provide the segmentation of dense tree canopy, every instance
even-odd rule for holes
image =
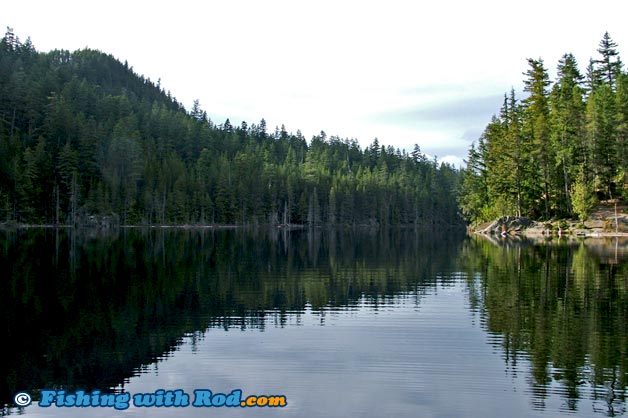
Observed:
[[[508,214],[544,219],[578,216],[584,219],[595,199],[628,198],[628,75],[623,70],[616,44],[606,32],[598,47],[599,59],[590,59],[585,78],[579,70],[575,57],[566,53],[558,62],[556,80],[552,83],[542,59],[528,59],[528,69],[524,74],[524,90],[527,95],[523,100],[516,99],[514,90],[506,96],[499,115],[494,116],[477,142],[470,149],[463,174],[460,201],[462,211],[470,221],[479,222]]]
[[[23,42],[9,29],[0,44],[0,220],[33,223],[76,223],[92,215],[107,215],[123,224],[192,223],[249,224],[440,225],[460,223],[456,199],[460,174],[455,168],[427,158],[417,146],[411,154],[374,142],[363,150],[355,139],[344,139],[321,132],[309,141],[300,133],[288,133],[283,125],[268,133],[265,119],[256,124],[233,126],[228,119],[220,125],[211,121],[197,99],[189,112],[157,83],[136,74],[131,67],[102,52],[92,50],[37,52],[29,40]]]

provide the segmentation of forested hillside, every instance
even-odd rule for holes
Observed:
[[[343,139],[321,133],[308,140],[298,131],[290,134],[283,126],[269,131],[263,118],[258,124],[234,126],[227,120],[218,124],[210,120],[197,100],[189,112],[160,85],[135,73],[131,67],[100,51],[91,50],[38,52],[28,38],[24,43],[9,29],[0,43],[0,220],[23,223],[76,224],[92,215],[108,216],[122,224],[300,224],[387,225],[399,224],[427,226],[459,224],[457,197],[460,173],[451,166],[426,158],[417,145],[411,153],[379,144],[376,138],[365,150],[353,139]]]
[[[599,44],[598,57],[590,59],[583,75],[573,54],[566,54],[558,61],[556,81],[552,82],[542,59],[528,59],[528,69],[524,74],[525,98],[517,99],[514,90],[504,96],[503,106],[486,127],[484,133],[469,151],[461,195],[461,207],[466,217],[476,223],[508,214],[541,219],[578,216],[583,220],[599,199],[622,199],[628,197],[628,75],[623,70],[616,44],[606,32]]]

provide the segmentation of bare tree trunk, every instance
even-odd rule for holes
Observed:
[[[572,215],[572,208],[570,195],[569,186],[569,177],[566,164],[564,157],[563,156],[562,162],[563,166],[564,178],[564,183],[566,202],[567,206],[567,210],[570,216]]]
[[[59,219],[60,203],[59,190],[59,186],[55,184],[54,188],[54,192],[56,196],[55,211],[55,226],[59,226]]]
[[[76,227],[77,223],[77,175],[76,170],[73,174],[72,178],[71,205],[72,219],[72,223],[73,227]]]

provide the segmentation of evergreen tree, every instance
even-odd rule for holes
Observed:
[[[584,78],[579,71],[575,57],[571,54],[565,54],[559,61],[557,69],[558,79],[552,89],[549,99],[552,146],[555,150],[555,162],[557,170],[557,181],[562,184],[559,202],[560,212],[570,215],[572,211],[570,195],[571,186],[576,170],[584,166],[586,159],[586,151],[584,139],[583,125],[585,109],[583,99],[584,91],[582,85]]]
[[[468,153],[468,157],[465,161],[466,167],[462,172],[462,181],[460,202],[460,206],[464,216],[472,222],[478,223],[485,219],[487,214],[489,202],[488,188],[486,182],[486,166],[484,160],[483,150],[484,146],[482,136],[479,140],[478,149],[472,144]]]
[[[595,61],[591,58],[586,69],[586,78],[585,82],[586,90],[587,94],[591,94],[595,92],[598,87],[603,83],[602,78],[599,71],[595,68]]]
[[[616,49],[617,45],[610,37],[609,33],[605,32],[597,50],[597,52],[601,55],[601,59],[594,61],[598,66],[597,71],[601,80],[607,84],[613,89],[615,88],[616,82],[621,72],[622,62]]]
[[[618,78],[617,82],[616,99],[616,119],[615,132],[617,139],[617,149],[618,167],[620,171],[619,176],[622,196],[625,197],[628,190],[628,75],[621,73]]]
[[[58,156],[57,168],[56,201],[56,210],[63,213],[55,213],[55,223],[59,224],[60,216],[69,215],[72,224],[76,223],[77,207],[79,198],[78,181],[79,156],[77,151],[73,148],[68,140],[64,146]]]
[[[196,99],[189,112],[161,85],[136,74],[128,63],[121,63],[112,56],[93,50],[37,52],[29,39],[24,44],[9,30],[0,44],[0,217],[24,222],[77,222],[78,214],[106,215],[125,223],[221,223],[254,224],[299,223],[317,226],[329,223],[340,225],[382,225],[404,223],[418,226],[461,224],[461,219],[452,208],[456,205],[459,172],[427,160],[418,147],[412,155],[375,140],[372,147],[361,149],[357,140],[329,136],[323,130],[308,143],[299,130],[295,136],[282,125],[270,136],[264,119],[257,125],[232,126],[229,119],[216,127]]]
[[[587,221],[588,216],[597,203],[597,201],[592,184],[586,180],[584,173],[580,172],[577,176],[573,186],[573,205],[575,213],[577,214],[581,222]]]
[[[547,89],[550,85],[549,76],[542,60],[528,59],[529,68],[524,79],[524,90],[530,94],[524,101],[526,122],[524,126],[525,134],[530,140],[533,146],[532,156],[538,163],[540,172],[539,179],[542,185],[542,196],[544,215],[546,219],[550,217],[550,208],[552,193],[552,173],[554,154],[550,141],[549,128],[549,114],[548,93]]]
[[[613,198],[613,185],[618,163],[615,130],[616,121],[615,102],[611,88],[608,84],[604,84],[588,97],[586,112],[586,136],[591,155],[591,168],[594,175],[594,186],[609,198]]]
[[[470,219],[479,222],[503,214],[515,213],[538,218],[549,219],[556,216],[570,216],[573,212],[585,217],[591,202],[590,196],[596,194],[609,198],[623,196],[628,186],[628,75],[623,72],[617,46],[606,32],[599,46],[600,60],[589,59],[585,78],[580,73],[575,57],[567,53],[558,61],[556,82],[552,85],[542,59],[528,59],[529,68],[524,74],[524,88],[528,95],[518,106],[511,91],[511,99],[506,96],[499,117],[493,116],[483,133],[477,148],[472,145],[463,175],[460,203],[464,214]]]

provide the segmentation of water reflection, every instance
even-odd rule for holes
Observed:
[[[534,407],[542,410],[550,394],[555,393],[565,399],[563,406],[567,411],[577,411],[579,400],[588,397],[593,398],[593,409],[611,417],[625,414],[628,349],[628,274],[627,253],[628,241],[621,239],[559,239],[514,243],[510,240],[475,238],[466,242],[461,253],[461,264],[473,279],[469,281],[471,305],[480,313],[488,333],[498,335],[506,366],[515,371],[520,358],[529,358],[531,363],[529,383]]]
[[[511,411],[511,416],[529,416],[541,411],[586,415],[593,409],[602,415],[617,416],[625,414],[628,298],[627,242],[577,241],[555,240],[542,242],[489,240],[452,234],[434,235],[412,231],[202,230],[123,229],[115,231],[72,232],[48,230],[0,231],[0,285],[7,354],[0,363],[0,371],[6,378],[0,389],[0,403],[8,406],[17,390],[61,387],[69,390],[144,387],[148,392],[162,386],[154,368],[173,369],[167,380],[194,381],[196,374],[185,365],[184,346],[201,357],[211,355],[211,366],[271,354],[260,349],[262,342],[292,361],[292,370],[260,371],[265,379],[298,387],[304,373],[321,387],[317,395],[330,397],[331,377],[343,381],[337,370],[374,377],[404,390],[415,400],[398,405],[398,417],[450,407],[452,394],[470,404],[447,412],[477,416],[487,398],[496,404],[515,401],[517,391],[524,391],[529,406]],[[479,336],[483,334],[494,351],[502,357],[507,380],[495,369],[490,351],[483,351]],[[316,373],[301,366],[312,360],[322,367]],[[217,331],[230,337],[221,345],[216,345]],[[513,394],[504,397],[504,384]],[[362,382],[364,391],[376,390]],[[315,389],[300,383],[305,392]],[[449,398],[441,404],[432,399]]]
[[[80,233],[36,229],[1,233],[0,244],[1,253],[0,272],[3,302],[0,308],[6,331],[8,354],[0,363],[2,375],[7,377],[0,393],[3,404],[10,402],[13,393],[19,389],[57,386],[86,389],[112,387],[132,375],[139,368],[167,355],[181,342],[182,336],[213,326],[263,329],[268,326],[285,326],[292,315],[297,315],[308,306],[325,322],[328,308],[354,306],[363,294],[375,307],[394,295],[413,286],[417,279],[433,282],[436,273],[450,262],[448,254],[440,250],[444,246],[455,246],[455,239],[437,243],[399,232],[333,233],[299,231],[121,230],[112,232],[92,231]]]

